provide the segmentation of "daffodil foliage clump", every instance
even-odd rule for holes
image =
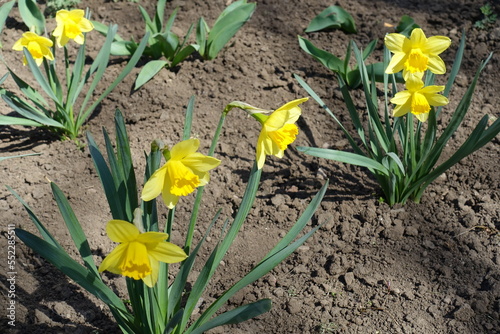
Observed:
[[[147,37],[143,39],[127,65],[112,83],[100,95],[94,96],[95,89],[106,71],[111,53],[111,46],[118,28],[115,24],[109,29],[110,33],[91,65],[86,67],[86,34],[94,30],[94,26],[90,20],[90,13],[80,9],[67,10],[61,9],[55,15],[56,27],[49,36],[46,32],[45,19],[36,5],[29,0],[19,2],[21,14],[30,30],[23,33],[12,47],[13,50],[21,52],[23,65],[28,66],[33,77],[30,81],[20,77],[7,65],[8,73],[0,78],[0,85],[11,76],[20,91],[12,91],[0,87],[0,96],[16,114],[15,116],[0,115],[0,125],[18,125],[32,127],[42,127],[56,134],[63,139],[67,138],[78,142],[77,138],[81,133],[81,128],[96,108],[136,65],[146,45]],[[68,47],[77,47],[76,58],[71,57]]]
[[[301,114],[301,105],[307,98],[290,101],[274,111],[255,107],[243,102],[231,102],[223,111],[208,153],[200,152],[200,139],[190,137],[190,132],[194,98],[189,102],[183,138],[176,144],[166,148],[159,139],[154,141],[146,158],[143,190],[139,193],[125,124],[121,111],[115,113],[116,135],[116,150],[105,129],[104,134],[107,162],[91,134],[87,135],[90,153],[103,186],[111,214],[104,230],[115,247],[97,266],[85,235],[65,196],[55,184],[51,184],[53,193],[72,238],[80,253],[83,264],[71,258],[18,195],[41,234],[42,239],[22,229],[15,230],[18,238],[84,288],[108,305],[122,331],[129,334],[202,333],[217,326],[242,322],[268,311],[271,307],[271,299],[264,299],[218,314],[218,310],[238,291],[265,275],[307,240],[320,226],[316,227],[299,237],[319,205],[327,189],[327,182],[291,229],[281,240],[251,271],[232,286],[195,318],[193,314],[196,306],[247,217],[255,199],[266,158],[270,156],[283,157],[285,150],[294,142],[299,130],[296,123]],[[207,230],[196,245],[193,237],[197,224],[204,186],[210,186],[210,172],[224,162],[213,156],[225,118],[234,107],[245,110],[262,125],[256,149],[256,158],[239,208],[232,221],[226,218],[221,231],[214,233],[221,237],[196,278],[191,272],[200,248],[218,220],[221,210],[214,216]],[[125,277],[129,296],[117,296],[107,284],[106,271]],[[175,221],[175,210],[178,205],[190,205],[191,219],[187,221]],[[184,245],[170,237],[175,228],[187,229]],[[157,209],[157,197],[168,210],[166,222],[161,221]],[[172,278],[171,265],[177,265],[176,275]],[[130,300],[130,304],[126,306],[122,299]],[[196,198],[185,198],[195,192]]]
[[[332,116],[346,136],[354,152],[347,152],[322,148],[298,147],[300,151],[316,156],[365,167],[374,174],[383,191],[383,199],[391,205],[398,203],[404,204],[409,199],[419,202],[427,186],[440,175],[452,166],[490,141],[500,132],[500,119],[488,126],[489,115],[485,115],[470,135],[462,144],[456,152],[452,152],[447,160],[440,162],[441,154],[467,114],[479,77],[492,55],[481,63],[467,91],[460,101],[455,111],[445,109],[449,102],[448,97],[461,64],[465,41],[465,34],[461,39],[452,68],[448,73],[446,65],[440,56],[451,44],[451,40],[445,36],[433,36],[428,38],[420,28],[414,28],[409,36],[398,33],[392,33],[385,36],[385,46],[383,67],[385,71],[382,76],[384,100],[381,105],[378,100],[375,81],[379,79],[381,73],[375,73],[370,65],[365,65],[363,53],[353,44],[357,65],[360,72],[366,106],[366,113],[360,115],[354,104],[349,87],[342,76],[338,76],[339,85],[356,132],[355,136],[349,133],[343,125],[310,86],[297,76],[296,78],[312,97]],[[437,130],[441,112],[451,113],[450,120],[441,133]],[[436,75],[449,75],[446,85],[434,85]],[[400,91],[395,74],[402,73],[405,89]]]

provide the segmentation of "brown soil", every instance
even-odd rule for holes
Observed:
[[[268,158],[254,208],[205,296],[203,308],[251,268],[291,226],[326,179],[331,180],[327,194],[311,225],[326,222],[305,245],[269,274],[231,299],[228,308],[268,297],[274,302],[271,312],[237,326],[215,329],[214,333],[500,333],[500,174],[498,170],[500,146],[498,138],[448,171],[428,188],[420,204],[391,207],[379,201],[380,193],[376,183],[365,169],[303,155],[291,147],[283,159]],[[317,0],[259,0],[254,16],[235,37],[232,45],[211,62],[193,56],[172,71],[164,70],[137,93],[131,90],[138,69],[123,81],[92,116],[86,128],[102,144],[101,126],[113,133],[113,112],[118,107],[125,115],[138,175],[144,173],[143,153],[156,137],[168,144],[176,143],[182,134],[183,114],[190,96],[197,96],[193,131],[202,141],[205,154],[222,108],[235,99],[273,110],[291,99],[307,96],[291,75],[297,73],[307,81],[343,121],[349,118],[333,74],[299,49],[297,40],[311,19],[331,3]],[[47,179],[54,181],[66,193],[86,233],[98,263],[114,247],[103,231],[105,224],[111,217],[87,149],[80,150],[71,141],[60,141],[38,129],[0,127],[1,156],[39,152],[43,155],[0,162],[0,179],[19,193],[71,254],[76,254],[52,197]],[[360,33],[351,36],[339,31],[312,33],[306,36],[317,45],[341,57],[350,38],[363,47],[372,39],[379,39],[376,55],[381,56],[383,34],[394,31],[383,23],[396,24],[404,13],[413,17],[428,35],[449,35],[454,43],[442,56],[450,68],[463,29],[468,35],[464,64],[444,114],[453,112],[481,60],[490,52],[500,50],[500,26],[482,30],[473,27],[483,2],[468,0],[428,1],[340,0],[336,3],[354,15]],[[104,304],[88,294],[18,241],[17,245],[16,328],[0,325],[10,333],[115,333],[119,332]],[[224,163],[211,173],[212,180],[205,192],[198,238],[219,207],[225,216],[229,218],[238,207],[253,159],[259,124],[237,109],[228,116],[216,154]],[[496,53],[481,78],[469,114],[446,151],[446,156],[462,143],[484,113],[499,117],[499,57]],[[312,100],[304,104],[297,145],[347,149],[348,144],[331,118]],[[141,38],[144,27],[136,4],[128,2],[83,1],[81,6],[90,8],[96,21],[118,23],[121,36]],[[2,238],[0,285],[2,306],[7,300],[7,224],[35,231],[20,203],[3,187],[0,191]],[[167,8],[180,7],[174,30],[181,35],[202,15],[212,25],[227,1],[172,1]],[[4,58],[23,76],[28,75],[17,54],[9,49],[25,29],[16,13],[8,22],[2,36]],[[193,196],[182,199],[177,212],[178,231],[172,235],[173,242],[182,243],[184,221]],[[125,64],[117,58],[99,89],[104,89]],[[126,299],[124,278],[109,279],[109,283]],[[89,45],[100,45],[102,38],[92,31]],[[206,256],[214,244],[214,237],[201,256]],[[154,5],[140,1],[152,14]],[[2,101],[2,115],[10,112]],[[10,78],[5,85],[15,87]],[[494,4],[497,14],[500,10],[498,2]],[[3,305],[1,318],[7,314]]]

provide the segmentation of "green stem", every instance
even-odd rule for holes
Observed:
[[[198,187],[197,191],[189,226],[185,244],[184,249],[187,255],[189,255],[192,243],[193,235],[197,220],[199,208],[201,201],[203,193],[204,187]],[[213,156],[215,151],[226,116],[228,111],[224,110],[222,113],[217,127],[209,150],[208,156]]]

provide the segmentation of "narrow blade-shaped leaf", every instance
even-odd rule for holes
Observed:
[[[87,138],[89,150],[91,156],[94,163],[95,168],[99,177],[105,193],[113,218],[115,219],[128,220],[124,213],[120,200],[120,196],[117,195],[117,191],[115,185],[111,172],[103,156],[93,138],[91,134],[87,132]]]
[[[19,11],[24,22],[27,25],[28,29],[34,28],[36,33],[40,35],[44,32],[45,28],[45,19],[42,13],[38,7],[35,0],[18,0]]]
[[[16,198],[23,206],[27,212],[30,218],[44,240],[53,246],[62,250],[62,247],[46,228],[39,219],[28,204],[10,187],[6,186],[7,188]]]
[[[297,146],[297,150],[306,154],[318,157],[341,162],[355,165],[368,168],[372,170],[376,170],[380,172],[385,175],[389,175],[389,170],[380,163],[368,157],[360,155],[355,153],[321,148],[307,147]]]
[[[0,162],[4,160],[15,158],[25,157],[30,156],[40,155],[43,153],[33,153],[29,154],[16,155],[10,156],[4,156],[0,157]]]
[[[162,69],[168,65],[168,61],[162,60],[153,60],[151,61],[150,61],[145,65],[144,66],[139,73],[135,82],[134,90],[136,90],[143,86],[144,84],[150,80]]]
[[[310,23],[304,32],[310,32],[319,31],[325,29],[341,29],[349,33],[357,33],[356,28],[354,20],[352,16],[346,11],[342,8],[338,6],[329,6],[314,18]]]
[[[107,286],[90,271],[75,261],[63,250],[54,246],[48,242],[22,229],[16,229],[16,236],[29,247],[56,267],[86,290],[94,295],[108,305],[122,311],[123,313],[127,313],[126,308],[120,298]]]
[[[261,262],[272,256],[289,245],[298,235],[304,228],[318,208],[328,188],[329,181],[327,180],[318,193],[314,197],[306,209],[301,216],[294,225],[288,232],[279,242],[261,261]]]
[[[318,48],[315,46],[308,40],[298,35],[299,45],[304,51],[313,57],[326,67],[335,72],[340,74],[345,78],[344,66],[344,62],[340,59],[332,54],[328,52]]]
[[[134,53],[125,67],[122,71],[118,76],[110,85],[91,106],[83,113],[83,117],[79,118],[79,122],[78,125],[81,126],[85,120],[89,117],[90,114],[113,89],[130,73],[137,63],[141,57],[147,44],[147,41],[149,37],[149,34],[146,34],[141,41]]]
[[[68,201],[60,189],[55,183],[51,183],[51,186],[54,197],[71,236],[77,249],[78,249],[83,261],[88,269],[100,280],[97,268],[94,262],[89,244],[81,226],[72,209]]]
[[[245,3],[236,8],[217,21],[214,26],[208,34],[207,43],[208,50],[206,50],[205,58],[210,59],[214,59],[220,51],[238,31],[250,18],[252,16],[256,6],[256,3]]]
[[[16,117],[0,115],[0,125],[14,125],[27,126],[40,127],[44,125],[40,123],[26,118],[24,118]]]
[[[18,113],[24,117],[39,124],[40,125],[32,124],[30,125],[37,126],[44,125],[59,128],[64,128],[64,126],[60,123],[47,116],[16,96],[8,94],[11,96],[6,95],[2,95],[3,100],[13,109]],[[15,121],[12,116],[11,118],[5,118],[6,121]],[[30,123],[29,121],[25,123]]]
[[[231,324],[235,324],[243,322],[267,312],[271,309],[272,303],[270,299],[263,299],[256,302],[240,306],[232,310],[226,312],[206,322],[202,325],[191,332],[191,334],[201,334],[213,328],[225,325]]]

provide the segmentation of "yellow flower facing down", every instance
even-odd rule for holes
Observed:
[[[391,100],[392,103],[397,105],[393,112],[393,116],[400,117],[410,112],[414,114],[421,122],[425,122],[428,118],[431,106],[442,106],[448,104],[448,99],[444,96],[437,93],[443,91],[445,87],[433,85],[424,87],[423,81],[420,78],[412,76],[406,83],[407,90],[396,93],[394,97]]]
[[[197,187],[206,185],[209,181],[210,177],[208,171],[218,166],[221,161],[215,158],[207,156],[197,152],[199,145],[199,139],[188,139],[173,146],[169,152],[170,156],[166,163],[154,173],[146,183],[142,192],[141,200],[150,201],[155,198],[161,193],[163,200],[169,209],[172,209],[177,203],[180,196],[185,196],[193,192]]]
[[[12,48],[14,50],[19,51],[23,51],[24,46],[28,50],[38,66],[42,64],[44,57],[49,60],[54,60],[54,57],[50,49],[54,43],[50,39],[40,36],[33,32],[25,32],[20,39],[16,41]],[[26,57],[23,57],[23,64],[26,65],[27,61]]]
[[[281,159],[289,144],[293,143],[298,133],[298,128],[295,123],[301,115],[301,109],[298,105],[308,100],[308,98],[302,98],[287,103],[276,110],[269,116],[253,112],[252,116],[261,122],[262,128],[257,142],[256,155],[257,166],[259,170],[264,166],[266,155],[273,155]]]
[[[443,36],[435,36],[427,38],[421,28],[415,28],[412,32],[410,38],[398,33],[387,34],[384,40],[387,48],[394,54],[385,72],[391,74],[399,72],[403,70],[403,77],[407,81],[409,74],[417,74],[421,79],[424,72],[428,69],[435,74],[444,74],[446,71],[446,67],[443,61],[438,55],[446,50],[451,44],[450,38]]]
[[[88,32],[94,29],[93,24],[89,20],[84,17],[84,11],[79,9],[69,11],[65,10],[59,10],[56,14],[56,20],[57,24],[56,28],[52,34],[56,39],[56,43],[58,47],[62,47],[66,45],[71,38],[78,44],[82,45],[84,42],[84,37],[83,33]]]
[[[149,287],[153,287],[156,283],[158,279],[159,269],[159,262],[172,263],[180,262],[187,258],[185,252],[178,246],[166,241],[168,234],[159,232],[150,232],[140,233],[139,229],[131,223],[121,220],[110,220],[105,228],[109,238],[113,241],[120,244],[104,259],[99,268],[99,272],[107,270],[113,273],[118,274],[132,278],[136,280],[142,279],[145,284]]]

